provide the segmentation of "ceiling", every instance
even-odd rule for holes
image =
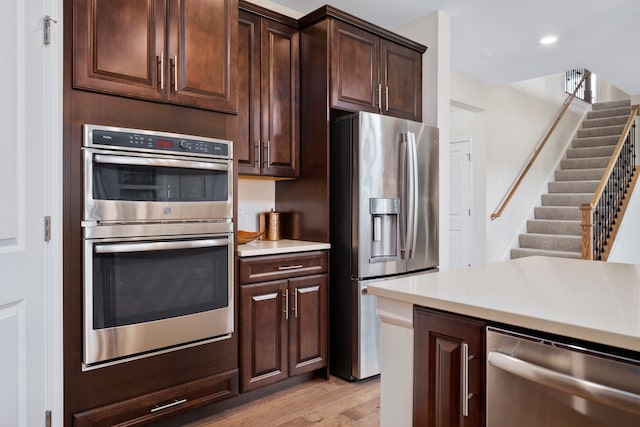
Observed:
[[[640,0],[552,0],[518,1],[511,0],[339,0],[270,0],[275,3],[305,14],[327,3],[390,30],[439,9],[451,17],[451,66],[453,70],[476,78],[488,84],[503,84],[553,74],[574,68],[585,67],[631,95],[640,95],[640,24]],[[555,34],[559,40],[553,46],[542,46],[538,40],[546,34]]]

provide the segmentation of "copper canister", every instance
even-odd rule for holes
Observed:
[[[259,230],[264,232],[262,239],[272,241],[281,240],[281,235],[280,220],[281,216],[279,212],[272,211],[268,212],[263,212],[259,214]]]

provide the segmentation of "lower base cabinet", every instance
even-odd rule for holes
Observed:
[[[240,343],[240,381],[242,393],[277,382],[292,376],[317,370],[327,366],[327,258],[326,252],[321,251],[290,255],[263,256],[240,259]],[[260,282],[261,278],[279,279]]]
[[[210,376],[141,396],[75,414],[73,418],[73,423],[75,427],[137,426],[148,425],[176,414],[225,399],[237,395],[238,370],[230,371]]]
[[[484,393],[485,363],[485,323],[477,320],[455,315],[416,307],[414,311],[414,374],[413,397],[413,426],[450,427],[480,427],[485,425],[485,397]]]

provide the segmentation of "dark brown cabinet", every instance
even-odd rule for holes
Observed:
[[[291,376],[313,371],[327,366],[327,256],[325,251],[297,254],[240,258],[240,384],[243,392],[277,382]]]
[[[224,112],[235,112],[237,108],[237,0],[192,1],[180,0],[73,0],[74,56],[74,87],[125,96],[183,105]]]
[[[464,317],[421,308],[414,308],[414,366],[413,405],[413,426],[452,427],[476,427],[485,425],[485,397],[484,393],[485,363],[485,323]]]
[[[248,175],[261,175],[285,177],[299,177],[299,35],[297,29],[241,10],[239,14],[238,93],[238,137],[236,143],[236,156],[238,160],[238,173]]]
[[[363,111],[374,112],[418,121],[422,120],[421,102],[422,92],[422,56],[419,52],[389,41],[374,34],[338,20],[331,20],[331,107],[352,111]]]

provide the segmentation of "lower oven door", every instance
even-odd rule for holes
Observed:
[[[203,340],[228,338],[233,331],[233,239],[230,233],[203,236],[152,238],[86,239],[84,245],[84,367],[149,352],[162,351],[174,346],[190,345]]]
[[[598,426],[633,427],[640,426],[640,362],[570,346],[544,338],[532,337],[495,328],[487,328],[487,427],[594,427]]]

